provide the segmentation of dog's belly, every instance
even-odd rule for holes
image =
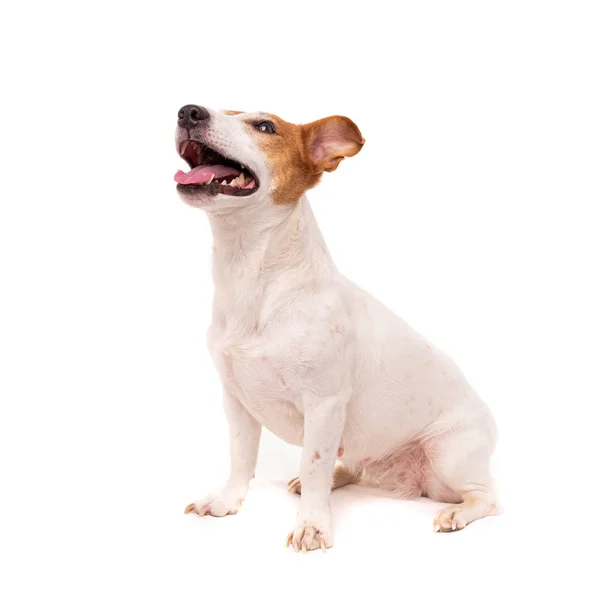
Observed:
[[[286,442],[296,445],[302,445],[304,424],[301,401],[288,386],[282,374],[277,371],[261,349],[247,342],[243,345],[222,339],[211,347],[212,355],[226,390],[237,398],[240,402],[257,421]]]

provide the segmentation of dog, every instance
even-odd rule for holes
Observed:
[[[188,204],[207,212],[214,240],[213,256],[214,302],[207,343],[222,382],[224,406],[230,429],[231,474],[223,490],[189,505],[184,512],[216,516],[234,515],[241,506],[254,473],[263,425],[286,442],[303,447],[299,476],[289,482],[289,491],[302,493],[296,523],[286,542],[297,552],[331,547],[333,542],[330,503],[330,490],[350,484],[377,486],[401,498],[427,497],[448,504],[433,520],[434,532],[458,531],[474,520],[500,512],[489,464],[498,432],[491,413],[452,360],[374,298],[340,274],[334,265],[305,194],[328,172],[335,171],[343,159],[356,155],[365,143],[359,128],[347,117],[333,116],[298,126],[271,114],[213,110],[188,104],[178,111],[176,150],[191,170],[175,174],[179,196]]]

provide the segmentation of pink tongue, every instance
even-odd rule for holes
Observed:
[[[175,174],[174,179],[177,183],[185,185],[202,184],[208,181],[213,174],[215,178],[225,177],[231,175],[238,176],[240,172],[233,168],[220,165],[214,165],[202,166],[202,165],[192,169],[189,173],[185,173],[180,170]]]

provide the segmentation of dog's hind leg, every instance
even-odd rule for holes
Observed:
[[[448,532],[462,529],[473,521],[487,516],[500,514],[501,510],[496,500],[490,468],[490,457],[493,445],[484,427],[470,427],[445,434],[433,443],[429,456],[431,471],[426,486],[426,495],[434,500],[447,501],[447,491],[450,490],[462,499],[462,503],[452,504],[440,510],[433,522],[434,531]]]

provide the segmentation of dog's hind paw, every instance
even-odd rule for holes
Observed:
[[[202,500],[188,505],[185,509],[185,514],[194,513],[201,517],[207,515],[219,517],[236,514],[243,503],[243,498],[225,494],[216,496],[209,496]]]
[[[294,478],[288,482],[288,492],[293,493],[301,494],[301,483],[299,477]]]
[[[433,522],[433,526],[434,532],[448,532],[457,531],[464,528],[467,524],[461,515],[461,505],[451,505],[441,510],[440,510]]]

